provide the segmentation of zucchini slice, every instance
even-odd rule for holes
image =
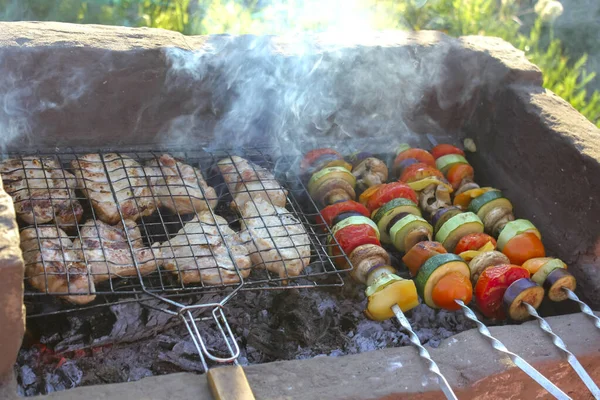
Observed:
[[[429,232],[430,237],[433,233],[433,229],[427,221],[420,216],[409,214],[394,224],[390,230],[389,234],[396,249],[402,252],[409,250],[405,246],[405,240],[408,234],[413,230],[417,228],[424,228],[421,230]]]
[[[537,229],[530,221],[523,219],[518,219],[508,223],[501,231],[498,237],[497,244],[497,248],[502,251],[507,242],[515,236],[527,232],[534,232],[541,240],[541,234]]]
[[[436,255],[428,259],[419,270],[415,282],[420,296],[429,307],[434,308],[440,308],[433,302],[432,295],[433,289],[439,280],[449,272],[458,272],[470,278],[470,270],[467,264],[457,255],[448,253]]]
[[[432,223],[434,226],[434,232],[438,232],[445,222],[454,216],[463,212],[457,207],[449,206],[451,207],[445,207],[437,211],[432,218]]]
[[[440,157],[436,160],[436,168],[442,172],[445,175],[452,166],[459,164],[469,164],[465,157],[461,155],[457,154],[448,154]]]
[[[468,212],[456,215],[446,221],[435,235],[435,240],[441,243],[447,251],[452,252],[460,239],[466,235],[472,233],[482,233],[484,229],[483,223],[474,213]]]
[[[468,210],[469,205],[473,199],[478,197],[489,191],[497,191],[497,189],[490,187],[485,187],[481,188],[475,188],[461,192],[456,194],[453,202],[454,206],[459,207],[464,210]]]
[[[480,209],[486,204],[491,201],[498,199],[503,198],[502,194],[498,189],[494,189],[486,192],[472,199],[469,205],[468,210],[473,213],[478,214]]]
[[[417,205],[410,200],[402,198],[397,198],[388,202],[374,212],[372,218],[379,228],[381,239],[384,243],[391,243],[391,239],[387,231],[387,226],[394,217],[401,213],[407,213],[418,216],[421,216],[421,212]]]
[[[527,319],[530,317],[529,313],[523,303],[527,303],[537,309],[540,305],[544,297],[544,289],[529,278],[522,278],[513,282],[506,290],[503,297],[503,304],[508,315],[512,319],[516,321],[522,321]]]
[[[490,211],[497,208],[501,208],[506,209],[512,212],[513,206],[511,202],[507,199],[502,197],[492,200],[480,207],[477,213],[478,217],[483,221]]]
[[[576,280],[574,276],[565,269],[562,268],[558,268],[549,273],[544,282],[544,287],[547,291],[548,297],[551,301],[558,302],[566,300],[568,298],[567,293],[563,288],[569,289],[573,292],[576,288]]]
[[[398,145],[396,152],[396,156],[397,156],[403,152],[410,149],[412,147],[408,144],[406,143],[402,143]]]
[[[531,277],[533,281],[535,281],[538,285],[543,286],[546,279],[550,274],[552,272],[557,269],[565,269],[565,264],[559,259],[554,258],[546,263]]]
[[[334,177],[342,179],[346,181],[354,187],[356,183],[356,179],[352,173],[346,168],[337,166],[338,167],[331,167],[325,168],[313,174],[310,179],[308,185],[308,190],[311,194],[326,180],[328,180]]]

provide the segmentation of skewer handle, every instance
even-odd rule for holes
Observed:
[[[595,326],[600,330],[600,319],[587,304],[580,300],[578,296],[574,292],[566,288],[562,288],[567,294],[568,298],[576,302],[579,306],[582,312],[588,316],[593,320]]]
[[[538,320],[540,328],[546,332],[552,339],[554,345],[566,356],[567,360],[591,393],[595,399],[600,400],[600,390],[598,387],[577,359],[566,347],[566,346],[560,337],[554,333],[550,326],[544,318],[539,315],[534,307],[527,303],[523,302],[530,315]]]
[[[418,349],[420,357],[424,359],[427,362],[429,371],[433,372],[436,376],[441,389],[447,399],[457,400],[457,398],[448,382],[441,372],[439,368],[425,347],[421,344],[420,340],[412,328],[408,320],[398,305],[393,305],[392,309],[401,326],[408,332],[410,340]]]
[[[479,332],[489,341],[493,348],[507,355],[512,360],[515,365],[528,375],[553,396],[557,399],[571,399],[570,397],[533,367],[521,357],[507,349],[505,345],[493,336],[485,324],[479,321],[475,313],[460,300],[454,300],[462,309],[466,317],[467,318],[475,323]]]

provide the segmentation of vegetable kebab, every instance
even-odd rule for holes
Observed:
[[[472,291],[483,314],[490,318],[505,319],[507,309],[512,319],[521,320],[528,317],[527,311],[521,303],[526,299],[536,308],[540,306],[543,295],[543,289],[530,279],[526,269],[511,264],[511,260],[505,255],[496,251],[497,241],[492,237],[484,233],[484,224],[476,212],[466,211],[437,199],[426,205],[421,204],[430,214],[437,242],[422,242],[411,248],[406,254],[403,259],[416,281],[417,289],[427,305],[433,308],[443,308],[456,311],[460,307],[455,300],[462,300],[466,305],[470,301]],[[473,184],[473,171],[460,150],[451,146],[438,146],[432,151],[431,158],[416,149],[410,149],[400,153],[411,152],[430,164],[414,162],[406,167],[401,173],[401,179],[413,184],[423,179],[434,179],[438,182],[447,181],[452,187],[449,191]],[[503,309],[503,298],[509,286],[515,281],[527,277],[527,282],[523,281],[511,288]],[[437,169],[431,166],[431,159],[436,160]],[[398,162],[399,156],[396,161],[399,168],[403,167]],[[406,165],[411,161],[401,160]],[[418,171],[421,175],[415,173],[410,171]],[[459,255],[447,253],[453,252]]]
[[[544,293],[542,287],[548,291],[548,297],[553,301],[562,301],[568,298],[568,292],[564,288],[574,292],[577,280],[566,270],[566,265],[561,260],[545,257],[545,250],[539,231],[529,220],[514,218],[512,202],[505,198],[500,190],[489,187],[482,188],[473,181],[474,175],[473,169],[464,157],[464,152],[457,147],[447,144],[442,144],[432,148],[432,154],[436,160],[436,164],[456,190],[454,201],[455,207],[475,213],[482,221],[486,232],[498,238],[496,247],[503,253],[493,252],[486,256],[485,251],[489,249],[477,249],[484,254],[476,256],[474,274],[482,273],[481,264],[495,260],[496,265],[507,261],[501,259],[500,253],[514,265],[520,265],[528,272],[525,277],[531,279],[514,284],[504,297],[504,302],[508,304],[525,301],[534,305]],[[524,312],[523,318],[527,316],[525,308],[518,308],[516,312]],[[476,286],[475,294],[479,304],[479,294]],[[494,311],[483,314],[498,316]],[[522,297],[528,292],[528,300]],[[519,316],[509,315],[515,319]],[[463,249],[457,249],[457,254]]]
[[[334,237],[344,253],[349,255],[349,259],[354,268],[351,274],[356,281],[368,285],[365,293],[369,299],[365,313],[368,318],[380,321],[396,316],[402,327],[408,331],[412,343],[419,348],[419,355],[427,360],[431,371],[438,376],[441,388],[448,398],[456,398],[449,384],[418,338],[403,313],[417,306],[419,302],[415,282],[398,277],[394,268],[390,265],[390,256],[380,245],[379,239],[405,246],[418,237],[428,238],[431,234],[431,227],[425,230],[425,235],[418,233],[423,225],[418,223],[413,227],[396,227],[400,222],[410,217],[420,218],[420,213],[416,204],[416,193],[406,185],[376,183],[378,178],[385,182],[382,169],[376,178],[360,171],[351,176],[356,180],[351,180],[346,173],[352,170],[341,166],[331,166],[331,162],[339,163],[340,155],[331,149],[319,149],[308,153],[302,162],[303,170],[312,173],[309,185],[309,194],[324,208],[321,212],[323,222],[331,228],[332,234],[328,239],[329,243]],[[366,190],[361,197],[361,204],[353,201],[355,196],[354,187],[358,179]],[[346,261],[338,261],[342,257],[336,257],[336,266],[343,268],[347,267]],[[330,255],[336,255],[341,252],[337,246],[331,246]],[[368,216],[377,216],[375,224]],[[419,219],[407,219],[409,225]],[[330,168],[341,168],[347,171],[333,170]],[[372,165],[380,165],[375,161],[371,161]],[[359,169],[362,161],[356,165]]]
[[[350,165],[343,165],[341,155],[331,149],[318,149],[307,153],[301,163],[301,169],[304,174],[312,173],[308,187],[309,193],[323,208],[321,212],[322,220],[331,230],[328,240],[328,251],[338,268],[347,269],[349,266],[343,254],[347,254],[354,268],[351,274],[354,279],[367,285],[366,294],[369,300],[365,314],[373,320],[384,320],[394,316],[393,306],[397,305],[404,312],[416,307],[419,303],[414,281],[404,279],[396,275],[395,270],[390,264],[390,257],[386,250],[381,247],[379,227],[369,217],[371,212],[363,205],[354,201],[355,194],[354,190],[356,179],[352,174]],[[334,240],[340,245],[335,246]]]

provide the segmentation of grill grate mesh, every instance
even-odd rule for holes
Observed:
[[[9,155],[18,167],[6,169],[7,159],[1,172],[7,192],[12,192],[18,214],[26,263],[25,293],[29,316],[33,316],[148,299],[144,294],[169,298],[194,295],[221,294],[225,302],[236,290],[261,290],[343,285],[342,271],[335,268],[335,258],[347,255],[329,256],[328,248],[338,244],[326,244],[330,229],[318,220],[319,211],[308,195],[305,186],[293,169],[299,163],[296,156],[271,157],[278,151],[272,148],[247,149],[238,154],[228,151],[165,149],[123,151],[118,153],[98,152],[99,158],[92,162],[85,152],[72,149]],[[298,248],[290,241],[282,244],[271,229],[263,229],[268,239],[277,243],[274,251],[285,260],[283,272],[278,273],[255,267],[250,274],[235,262],[231,270],[216,268],[213,262],[216,249],[220,252],[217,256],[230,261],[235,255],[231,232],[228,227],[215,225],[214,218],[219,215],[227,220],[229,227],[238,232],[251,221],[228,207],[233,198],[216,164],[220,159],[238,155],[271,172],[287,193],[286,218],[277,215],[281,227],[287,232],[289,220],[304,227],[310,250],[310,260],[297,277],[287,270],[287,263],[295,259],[288,254],[291,248]],[[165,153],[195,168],[196,185],[171,184],[162,168],[140,170],[140,166],[159,161]],[[193,212],[182,215],[159,205],[158,190],[162,185],[161,200],[185,200],[194,207]],[[212,226],[201,225],[204,232],[208,229],[215,235],[188,233],[188,227],[199,227],[192,220],[202,215],[212,221]],[[103,176],[110,176],[101,197],[86,196]],[[194,206],[203,200],[218,203],[204,214]],[[115,216],[100,207],[119,199]],[[133,213],[145,214],[132,223],[126,218]],[[97,172],[81,180],[83,168]],[[273,227],[273,221],[257,216],[265,226]],[[206,241],[217,242],[219,246],[198,246]],[[182,278],[182,273],[197,277],[190,282]],[[214,192],[202,187],[202,176]],[[147,190],[147,179],[155,184],[153,190]],[[28,246],[23,242],[29,232],[32,236]],[[269,259],[262,250],[259,256],[269,264]],[[173,240],[178,233],[183,234],[176,245]],[[243,185],[249,195],[256,191]],[[169,260],[173,271],[164,267]],[[295,251],[300,263],[304,258]],[[183,166],[178,164],[177,171],[181,173]]]

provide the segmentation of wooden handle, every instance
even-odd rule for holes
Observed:
[[[208,369],[207,377],[212,393],[215,400],[255,400],[255,399],[242,367],[238,365],[231,365],[227,366]]]

